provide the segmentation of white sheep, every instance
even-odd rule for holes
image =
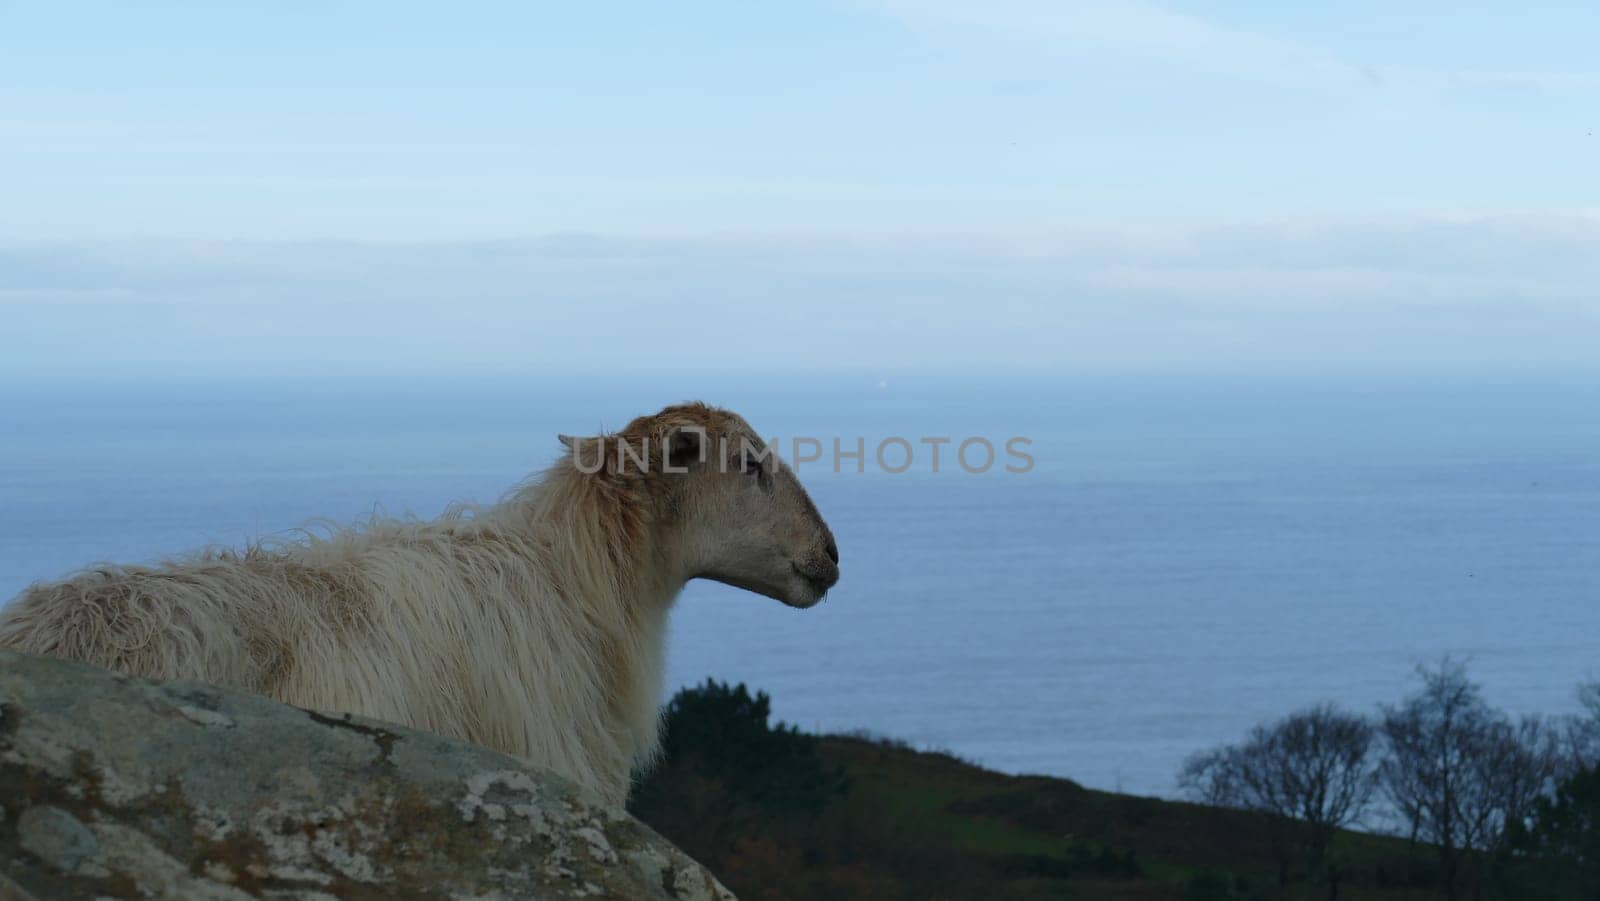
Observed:
[[[656,750],[667,613],[688,579],[712,578],[804,608],[818,602],[839,576],[833,535],[793,474],[739,415],[694,402],[636,419],[619,433],[586,439],[561,438],[571,453],[490,508],[456,507],[432,522],[383,520],[278,546],[204,552],[157,566],[100,566],[59,582],[33,584],[0,613],[0,647],[84,661],[142,677],[199,680],[258,693],[315,711],[360,714],[467,740],[529,759],[623,802],[634,770]]]

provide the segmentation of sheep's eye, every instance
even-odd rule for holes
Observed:
[[[751,455],[743,455],[742,460],[744,472],[755,477],[756,483],[764,490],[770,490],[772,485],[772,479],[765,466],[762,458]]]

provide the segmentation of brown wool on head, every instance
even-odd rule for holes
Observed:
[[[649,477],[679,474],[682,465],[667,456],[674,438],[687,432],[704,437],[704,443],[691,461],[724,465],[723,455],[737,453],[742,438],[756,447],[766,446],[743,419],[734,413],[699,402],[689,402],[667,407],[657,413],[635,418],[618,431],[591,437],[561,436],[561,441],[580,472],[606,476],[615,480],[644,480]],[[597,462],[595,453],[604,454]]]

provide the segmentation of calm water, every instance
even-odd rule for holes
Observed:
[[[1402,694],[1414,663],[1448,651],[1464,654],[1493,701],[1517,712],[1569,712],[1576,682],[1600,675],[1600,388],[1584,379],[1303,380],[1082,378],[922,379],[837,378],[755,382],[724,376],[633,380],[380,381],[0,387],[0,599],[95,560],[139,561],[209,543],[235,545],[321,517],[350,521],[380,508],[432,517],[451,499],[488,500],[556,455],[556,432],[587,433],[691,395],[739,409],[765,434],[878,439],[885,435],[1031,437],[1037,465],[1031,474],[833,473],[818,463],[801,472],[840,541],[844,579],[824,605],[806,612],[715,585],[691,584],[674,615],[669,672],[673,687],[714,676],[771,691],[778,716],[814,730],[866,729],[957,752],[998,769],[1062,774],[1093,786],[1169,795],[1182,757],[1298,705],[1330,698],[1364,709]]]

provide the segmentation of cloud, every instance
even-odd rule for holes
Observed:
[[[1585,90],[1600,88],[1600,72],[1503,71],[1465,68],[1439,68],[1369,64],[1347,59],[1317,47],[1256,31],[1224,26],[1140,0],[859,0],[866,7],[878,9],[918,29],[943,28],[943,34],[970,37],[974,30],[1002,35],[1056,54],[1065,46],[1137,53],[1209,71],[1279,82],[1325,82],[1435,91],[1453,88],[1530,88]]]
[[[11,337],[0,369],[66,376],[90,370],[312,371],[453,368],[598,370],[667,368],[748,373],[770,367],[888,371],[898,368],[1367,366],[1406,363],[1476,367],[1591,365],[1600,329],[1600,223],[1591,218],[1542,216],[1364,222],[1267,223],[1154,228],[1084,228],[962,235],[731,235],[690,238],[630,238],[578,235],[457,244],[123,242],[0,246],[0,309]]]
[[[1281,79],[1361,79],[1361,70],[1292,43],[1260,33],[1217,26],[1204,20],[1135,0],[1115,0],[1111,2],[1053,2],[1049,0],[990,0],[981,3],[962,0],[865,0],[870,5],[915,25],[947,25],[990,30],[1029,40],[1066,41],[1081,45],[1139,51],[1215,70]]]

